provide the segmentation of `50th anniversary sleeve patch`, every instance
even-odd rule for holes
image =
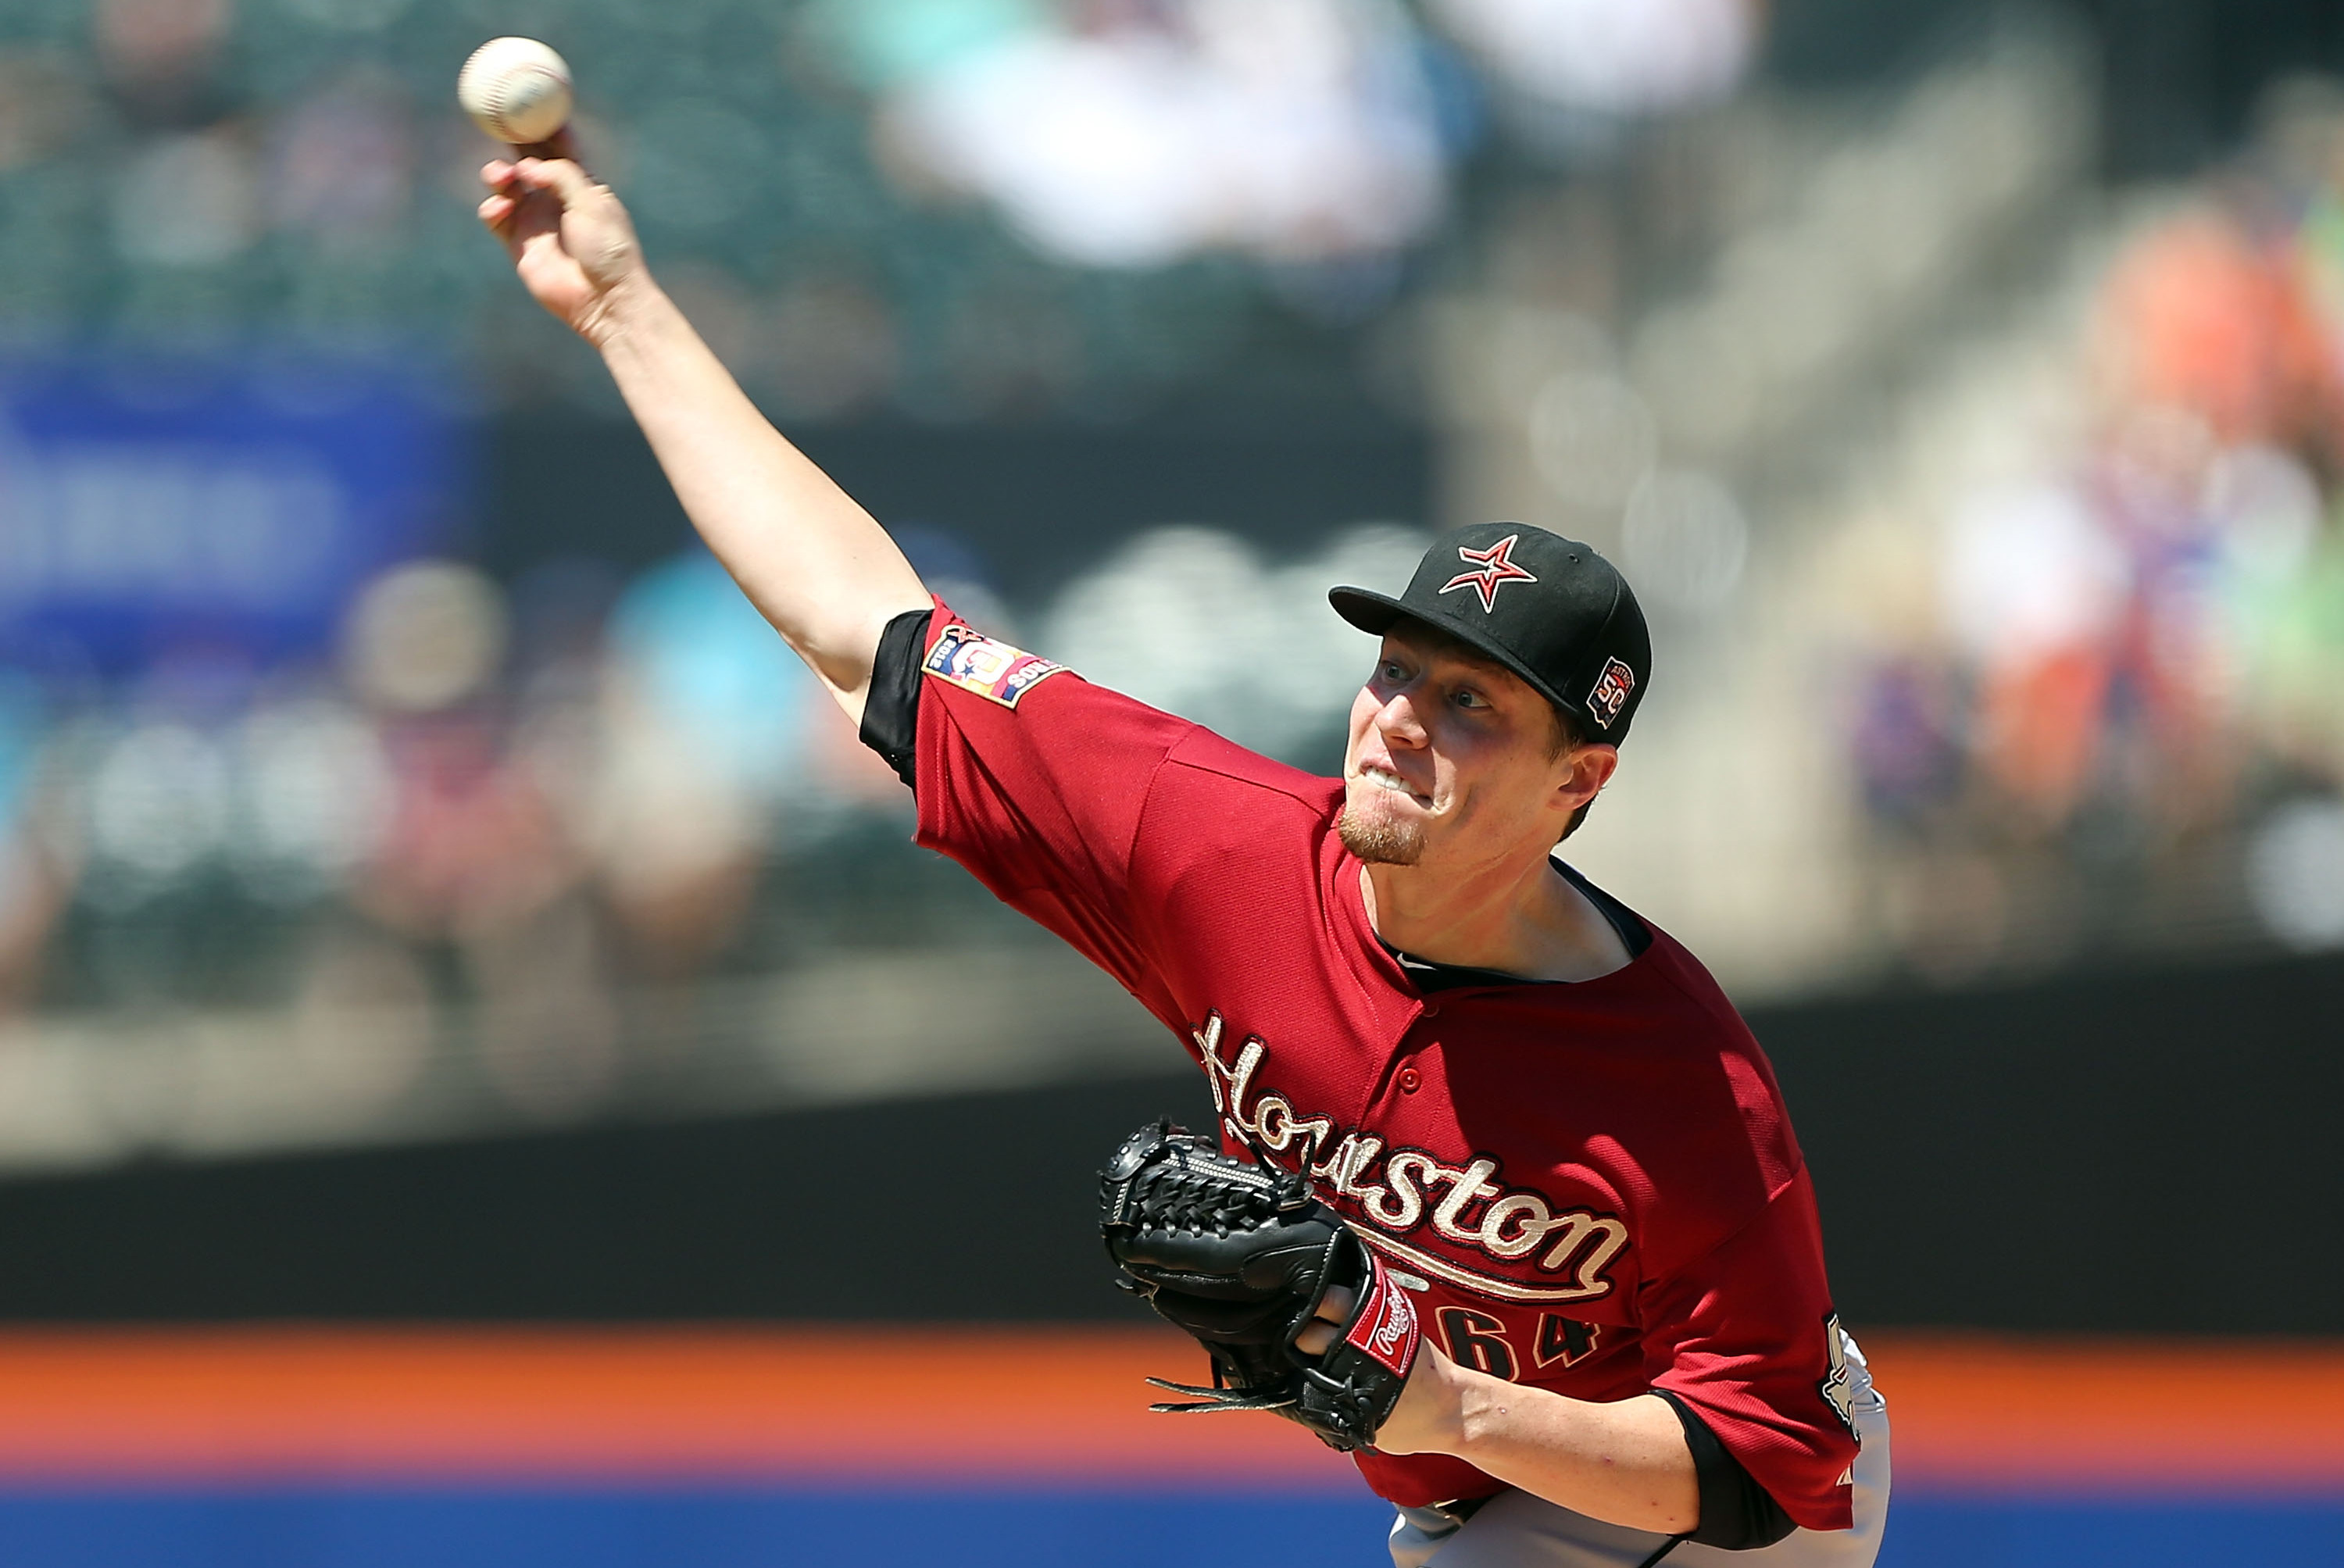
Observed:
[[[952,623],[940,633],[923,662],[923,672],[1013,709],[1026,693],[1046,678],[1064,671],[1065,666],[985,636],[965,624]]]

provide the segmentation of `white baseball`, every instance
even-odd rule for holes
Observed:
[[[493,138],[516,146],[543,142],[557,134],[569,119],[573,101],[571,71],[560,55],[541,41],[507,35],[488,41],[472,53],[460,72],[456,94],[460,106]]]

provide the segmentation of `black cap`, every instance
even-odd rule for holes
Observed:
[[[1451,530],[1426,553],[1406,592],[1398,598],[1356,587],[1337,587],[1329,593],[1329,602],[1350,624],[1379,636],[1404,615],[1454,636],[1511,671],[1573,717],[1584,739],[1617,744],[1624,736],[1648,683],[1652,646],[1644,617],[1623,576],[1590,546],[1525,523],[1476,523]]]

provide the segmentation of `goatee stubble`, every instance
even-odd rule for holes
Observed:
[[[1346,848],[1364,863],[1410,865],[1418,863],[1425,845],[1420,824],[1396,820],[1389,813],[1374,809],[1361,810],[1358,804],[1348,802],[1339,814],[1338,835]]]

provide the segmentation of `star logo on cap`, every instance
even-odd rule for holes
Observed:
[[[1466,561],[1479,563],[1479,570],[1460,573],[1438,591],[1442,594],[1469,586],[1477,592],[1486,614],[1493,612],[1497,591],[1501,584],[1511,582],[1539,582],[1531,572],[1510,561],[1510,551],[1518,544],[1520,535],[1509,535],[1484,551],[1459,546],[1459,556]]]

